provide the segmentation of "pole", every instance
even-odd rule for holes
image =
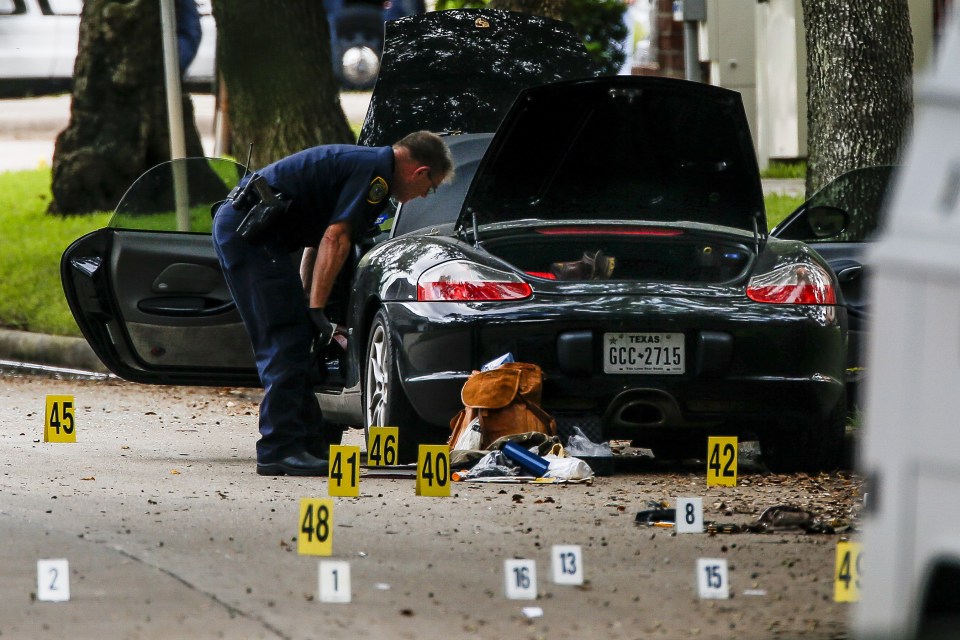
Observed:
[[[699,66],[699,23],[707,20],[707,11],[706,0],[672,0],[673,20],[677,22],[683,22],[684,28],[684,57],[685,79],[690,81],[701,82],[702,78]]]
[[[685,72],[685,79],[698,82],[702,81],[699,63],[698,21],[692,20],[684,20],[684,50]]]
[[[173,0],[160,0],[162,37],[170,141],[171,159],[186,158],[186,153],[178,52],[176,37],[176,19]],[[177,231],[190,231],[189,195],[185,162],[172,162],[177,229]]]

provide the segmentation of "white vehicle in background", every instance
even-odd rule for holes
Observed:
[[[868,480],[867,514],[864,522],[861,599],[853,618],[855,637],[865,640],[960,638],[960,404],[957,400],[960,387],[960,12],[954,12],[932,72],[917,89],[914,131],[888,207],[887,228],[872,250],[873,325],[868,344],[868,375],[864,433],[858,466]]]
[[[70,91],[78,46],[80,16],[83,0],[0,0],[0,97]],[[197,55],[187,71],[185,81],[189,89],[198,92],[211,92],[214,86],[215,70],[216,29],[209,0],[200,0],[198,4],[203,35]]]

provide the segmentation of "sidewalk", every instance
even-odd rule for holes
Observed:
[[[70,96],[65,94],[57,96],[0,100],[0,172],[33,169],[51,164],[56,136],[68,125],[70,113]],[[212,155],[214,146],[214,126],[215,104],[214,96],[206,94],[192,94],[195,112],[195,119],[206,154]],[[341,104],[350,123],[363,122],[370,99],[370,92],[345,92],[340,95]]]
[[[762,179],[762,184],[764,195],[769,195],[774,193],[778,193],[792,196],[803,197],[805,192],[805,180],[801,179]]]

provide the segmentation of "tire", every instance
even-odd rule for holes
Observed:
[[[808,472],[831,471],[839,468],[844,456],[844,440],[847,416],[847,402],[845,392],[837,401],[829,416],[824,421],[807,423],[791,429],[778,430],[776,433],[761,439],[763,459],[772,471],[782,472],[804,471]]]
[[[382,308],[375,316],[369,333],[364,367],[363,394],[365,440],[369,438],[369,427],[374,426],[395,426],[399,428],[398,447],[398,458],[401,463],[416,462],[418,447],[422,442],[423,430],[419,428],[421,422],[401,387],[397,365],[397,352],[387,314]]]

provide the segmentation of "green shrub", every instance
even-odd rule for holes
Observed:
[[[571,23],[583,39],[586,49],[598,64],[603,75],[616,75],[622,67],[626,58],[624,42],[629,32],[624,21],[625,4],[620,0],[568,0],[566,20]]]

